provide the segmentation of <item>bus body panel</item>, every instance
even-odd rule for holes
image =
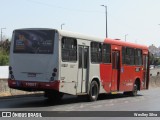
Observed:
[[[39,91],[54,90],[59,91],[60,85],[60,81],[58,80],[53,81],[55,82],[46,82],[32,81],[16,80],[8,79],[8,86],[11,88],[20,90],[29,91]]]
[[[133,65],[128,65],[122,64],[122,46],[130,47],[133,48],[142,49],[143,55],[146,54],[148,55],[148,49],[147,47],[142,45],[139,45],[132,43],[116,40],[112,40],[107,38],[104,42],[107,43],[111,44],[112,48],[112,49],[117,50],[119,50],[121,52],[120,55],[120,73],[119,82],[120,80],[119,84],[117,81],[117,85],[119,85],[119,90],[117,91],[132,91],[133,89],[134,83],[136,79],[140,79],[140,90],[148,88],[146,87],[148,86],[143,86],[142,87],[144,78],[143,73],[144,73],[143,69],[143,65],[139,66]],[[146,80],[147,78],[146,83],[148,84],[149,79],[147,77]],[[148,65],[148,62],[145,64]],[[147,68],[146,71],[148,71]],[[147,74],[146,74],[147,76],[149,75]]]
[[[100,69],[101,77],[102,85],[106,92],[109,93],[111,92],[111,87],[112,73],[112,64],[100,64]]]
[[[22,55],[22,56],[20,54],[12,56],[14,60],[16,57],[16,61],[12,61],[12,67],[14,72],[14,76],[16,80],[34,81],[49,82],[52,75],[53,68],[58,66],[57,65],[55,61],[54,63],[52,62],[56,60],[53,57],[53,55],[46,55],[44,58],[44,55],[29,55],[25,54],[27,55]],[[44,62],[45,61],[47,62]]]
[[[149,74],[148,59],[149,61],[148,52],[148,47],[144,46],[117,40],[96,38],[83,35],[76,33],[55,30],[54,45],[53,54],[19,54],[13,53],[14,40],[12,40],[10,59],[10,65],[12,68],[14,79],[13,79],[9,79],[8,83],[11,88],[19,89],[24,90],[40,90],[44,91],[49,90],[55,90],[64,93],[76,95],[83,94],[88,94],[90,89],[90,83],[94,80],[98,81],[99,89],[99,93],[110,93],[116,91],[132,91],[136,80],[140,80],[140,90],[144,89],[148,89],[149,79]],[[106,43],[111,45],[111,63],[104,64],[103,62],[98,63],[91,63],[91,42],[98,42],[102,44]],[[142,49],[143,53],[143,65],[138,66],[136,65],[130,65],[122,64],[122,47],[130,47],[136,49]],[[77,60],[73,62],[63,61],[62,58],[62,40],[64,37],[76,39],[77,43],[77,49],[76,47],[77,56]],[[9,77],[11,78],[11,73]]]
[[[127,91],[132,90],[132,88],[134,81],[134,77],[133,77],[135,73],[134,69],[136,69],[132,66],[131,66],[126,65],[122,66],[122,72],[121,76],[120,89],[122,91]]]
[[[74,94],[75,96],[76,92],[76,88],[77,80],[76,82],[77,78],[77,71],[78,67],[77,62],[73,63],[63,62],[61,62],[61,75],[60,80],[61,78],[60,88],[60,92],[72,94]],[[69,71],[71,72],[68,72]]]
[[[46,88],[47,90],[47,85],[48,87],[48,89],[52,89],[49,87],[53,86],[57,86],[55,87],[58,91],[59,89],[59,83],[58,81],[54,83],[53,82],[53,80],[59,80],[59,71],[53,78],[54,69],[57,69],[58,72],[59,66],[59,48],[57,44],[58,44],[59,36],[57,32],[55,32],[54,39],[54,44],[53,54],[40,54],[16,53],[13,52],[14,46],[14,41],[13,39],[15,34],[13,34],[11,46],[10,57],[10,65],[12,68],[14,79],[15,80],[19,82],[17,86],[17,87],[21,87],[22,90],[24,86],[25,87],[35,87],[31,84],[35,83],[40,86],[40,89]],[[15,83],[12,80],[13,84]],[[48,86],[49,85],[51,81],[52,83]],[[15,85],[14,87],[16,87]],[[11,78],[11,75],[10,76]],[[23,86],[20,86],[21,85]]]

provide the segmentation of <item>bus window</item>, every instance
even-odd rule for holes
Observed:
[[[134,58],[135,53],[133,48],[124,48],[123,46],[122,51],[122,56],[123,64],[132,65],[134,65],[135,57]]]
[[[109,44],[103,44],[102,53],[102,62],[105,63],[111,63],[111,45]]]
[[[73,38],[68,38],[64,37],[63,39],[62,37],[62,46],[61,44],[62,50],[62,61],[67,62],[72,62],[77,61],[77,40]]]
[[[126,48],[125,61],[126,64],[129,65],[130,65],[130,49],[128,48]]]
[[[136,49],[135,52],[135,65],[142,65],[142,50],[138,49]]]
[[[125,56],[126,48],[124,47],[122,47],[122,64],[125,64]]]
[[[86,68],[87,70],[88,64],[88,48],[84,48],[84,68]]]
[[[17,53],[21,53],[38,54],[51,54],[53,53],[54,37],[54,30],[35,30],[37,31],[33,30],[16,30],[15,33],[15,35],[13,39],[14,39],[14,51],[12,52]]]
[[[97,42],[91,42],[91,62],[94,63],[100,63],[101,61],[101,55],[102,57],[101,50],[102,52],[101,48],[102,49],[101,47],[101,43]]]
[[[134,54],[134,49],[132,48],[130,48],[130,65],[134,65],[135,63],[134,64],[135,59]]]
[[[82,47],[83,46],[79,47],[79,68],[82,68]]]

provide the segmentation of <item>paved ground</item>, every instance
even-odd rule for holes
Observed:
[[[100,96],[99,100],[95,102],[87,102],[85,98],[79,99],[78,100],[76,96],[65,95],[61,102],[57,104],[51,103],[46,100],[42,95],[34,96],[30,96],[16,97],[10,98],[12,97],[0,99],[0,111],[160,111],[160,103],[159,105],[160,100],[160,96],[159,91],[160,93],[160,87],[158,87],[154,85],[154,88],[153,86],[148,90],[139,92],[139,95],[135,97],[125,96],[121,94],[115,95],[110,95]],[[94,119],[94,120],[101,119],[106,120],[106,118],[102,117],[98,118],[97,117],[91,118],[92,117],[83,118],[63,117],[62,118],[58,117],[53,120],[59,120],[63,119],[67,120],[72,119],[80,120],[85,119],[89,120]],[[127,118],[117,117],[119,118],[107,118],[107,119],[114,120],[137,120],[137,119],[137,118]],[[153,69],[155,70],[151,70],[152,76],[156,76],[157,71],[159,71],[159,69]],[[37,118],[40,120],[45,120],[54,119],[52,118],[41,118],[43,119]],[[159,120],[160,118],[147,118],[147,119],[150,120]],[[146,120],[146,118],[138,118],[141,120]],[[151,79],[157,79],[157,77],[153,78]],[[155,82],[156,84],[157,86],[157,82]],[[17,119],[19,120],[20,119],[16,118]],[[2,119],[1,117],[0,120]]]
[[[155,68],[150,70],[150,74],[152,74],[152,76],[156,76],[158,71],[160,74],[160,68]]]
[[[160,111],[160,106],[159,102],[160,100],[160,96],[159,91],[160,93],[160,88],[158,87],[156,88],[151,88],[150,90],[142,91],[140,92],[138,96],[135,97],[125,96],[121,94],[115,95],[109,95],[101,96],[98,101],[94,102],[87,102],[86,99],[77,99],[77,97],[68,95],[64,96],[63,100],[58,104],[51,103],[47,102],[45,98],[42,96],[36,96],[12,98],[0,99],[0,111]],[[127,120],[127,118],[123,118],[123,119],[119,117],[120,118],[110,118],[108,119],[115,120]],[[61,118],[57,117],[59,118],[53,118],[58,120],[63,119],[67,120],[70,118]],[[84,119],[90,120],[92,118],[88,117]],[[136,118],[128,118],[131,120],[136,120]],[[92,119],[96,120],[100,118],[95,117]],[[83,118],[75,118],[79,120]],[[102,118],[100,119],[104,119],[106,118]],[[156,118],[153,119],[156,120]]]
[[[149,90],[143,91],[140,92],[138,96],[135,97],[125,96],[121,94],[115,95],[110,95],[100,96],[99,100],[95,102],[87,102],[86,99],[82,98],[83,99],[79,99],[75,96],[72,96],[68,95],[64,96],[63,100],[58,104],[50,103],[42,96],[21,97],[17,98],[3,99],[0,100],[0,109],[1,111],[6,110],[22,110],[45,111],[135,111],[139,110],[141,111],[146,110],[159,111],[160,109],[160,103],[159,105],[160,97],[160,93],[159,95],[160,88],[156,87],[158,88],[153,88]]]

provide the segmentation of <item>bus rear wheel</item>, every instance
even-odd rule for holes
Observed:
[[[131,96],[137,96],[138,90],[138,85],[135,83],[133,87],[133,91],[131,91],[131,94],[130,92]]]
[[[99,87],[97,82],[96,81],[92,81],[90,85],[89,97],[89,101],[96,101],[98,97],[99,93]]]
[[[138,90],[138,84],[136,83],[134,83],[133,90],[128,92],[124,92],[124,95],[137,96]]]

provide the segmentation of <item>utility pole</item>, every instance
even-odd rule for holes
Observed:
[[[61,31],[64,24],[65,26],[65,23],[62,23],[61,26]]]
[[[2,40],[3,34],[2,36],[3,32],[3,29],[7,29],[5,28],[1,28],[1,42],[2,44]]]
[[[128,35],[129,34],[125,34],[125,41],[128,39],[126,39]]]
[[[102,5],[100,6],[105,7],[106,19],[106,39],[108,37],[108,33],[107,26],[107,6],[106,5]]]

